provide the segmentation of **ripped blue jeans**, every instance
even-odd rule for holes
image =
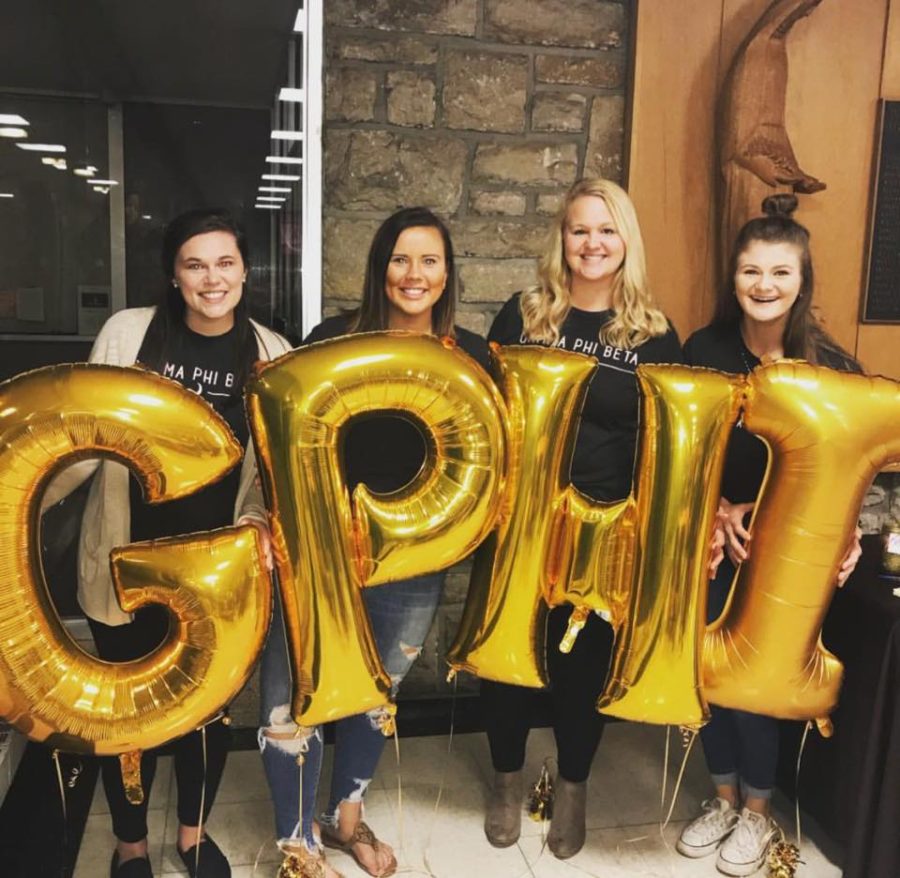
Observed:
[[[276,832],[281,840],[301,838],[308,850],[318,849],[319,842],[314,833],[314,809],[322,761],[323,737],[321,726],[310,730],[308,735],[296,736],[297,727],[290,715],[291,675],[280,599],[276,597],[271,628],[263,654],[261,668],[261,723],[259,743],[275,812]],[[363,595],[376,645],[386,671],[391,678],[393,694],[419,654],[440,602],[446,571],[365,589]],[[341,801],[362,801],[387,740],[379,727],[384,710],[379,709],[335,722],[335,753],[329,802],[321,821],[335,826]],[[302,769],[302,814],[299,813],[301,773],[296,760],[302,751],[305,757]]]

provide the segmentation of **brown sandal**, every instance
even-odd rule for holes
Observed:
[[[360,844],[369,846],[377,851],[382,845],[371,829],[364,821],[360,820],[349,839],[344,841],[338,837],[335,831],[326,825],[320,827],[322,843],[327,847],[340,850],[350,855],[361,869],[374,878],[388,878],[396,872],[397,866],[396,857],[392,855],[391,860],[382,872],[372,872],[365,866],[353,849],[353,845]]]

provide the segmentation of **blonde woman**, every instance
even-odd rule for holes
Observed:
[[[584,401],[571,467],[571,481],[580,491],[597,500],[612,501],[629,495],[638,427],[639,393],[634,372],[640,363],[679,363],[683,361],[677,335],[648,292],[643,244],[633,205],[623,188],[605,179],[584,179],[570,189],[552,227],[538,270],[539,285],[508,300],[492,324],[488,339],[501,344],[542,344],[597,357],[600,366]],[[548,614],[547,653],[550,682],[549,698],[558,753],[556,797],[548,845],[557,858],[573,857],[585,843],[586,784],[605,721],[595,708],[608,666],[613,638],[611,627],[600,616],[592,614],[568,655],[557,650],[573,608],[561,605]],[[485,830],[488,840],[497,847],[512,845],[520,834],[523,791],[522,774],[533,690],[485,681],[482,685],[482,700],[495,777],[487,808]]]

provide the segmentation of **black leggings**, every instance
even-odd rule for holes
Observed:
[[[115,662],[129,661],[146,655],[162,642],[167,632],[168,616],[162,608],[154,606],[137,610],[132,623],[120,626],[109,626],[92,619],[88,620],[100,659]],[[147,814],[149,797],[157,762],[157,751],[146,751],[142,754],[141,771],[144,800],[140,805],[131,804],[126,800],[118,757],[104,757],[100,760],[104,787],[117,839],[124,842],[138,842],[147,837]],[[188,826],[198,826],[204,783],[204,767],[202,733],[197,730],[177,740],[172,745],[177,786],[177,808],[179,823]],[[223,773],[230,742],[230,730],[219,720],[206,726],[206,760],[203,822],[208,818]]]
[[[550,683],[549,696],[558,755],[558,774],[572,783],[586,780],[605,725],[605,717],[596,711],[596,703],[606,680],[614,636],[611,626],[594,613],[590,615],[571,652],[563,655],[557,648],[566,631],[572,606],[564,605],[549,611],[547,626],[547,660]],[[488,681],[481,681],[481,704],[495,770],[502,772],[517,771],[523,767],[533,699],[543,694],[533,689]]]

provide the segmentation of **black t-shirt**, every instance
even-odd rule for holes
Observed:
[[[683,363],[683,356],[676,333],[671,327],[664,335],[652,338],[633,349],[625,349],[602,343],[599,339],[600,329],[612,319],[614,311],[589,312],[572,307],[563,324],[556,347],[597,357],[599,367],[588,388],[578,430],[571,468],[571,483],[592,498],[606,501],[626,498],[631,488],[638,426],[640,394],[634,373],[640,363]],[[503,345],[540,344],[524,337],[517,293],[503,307],[492,324],[488,338]]]
[[[712,324],[692,334],[684,346],[685,361],[690,365],[707,367],[734,374],[747,374],[760,365],[760,361],[746,346],[737,323],[729,324]],[[756,501],[768,464],[768,449],[762,440],[745,430],[741,424],[733,428],[727,451],[722,484],[722,495],[733,503],[747,503]],[[841,371],[862,372],[858,362],[835,351],[824,349],[819,354],[820,364]]]
[[[343,460],[349,490],[363,482],[372,492],[387,493],[399,489],[412,480],[420,471],[426,456],[425,441],[419,429],[410,421],[398,415],[366,415],[354,419],[348,428],[343,447]],[[457,326],[454,330],[455,340],[460,348],[486,369],[489,362],[489,349],[484,339],[476,334]],[[348,334],[348,317],[343,314],[327,319],[312,330],[303,342],[304,345],[334,338]]]
[[[242,388],[239,384],[240,362],[236,342],[236,329],[219,336],[204,336],[182,326],[174,333],[162,374],[201,396],[226,420],[241,445],[246,449],[249,433],[243,405]],[[132,474],[130,481],[131,538],[135,541],[185,534],[232,525],[241,469],[239,463],[222,479],[184,498],[152,506],[144,501],[141,486]],[[138,355],[138,363],[152,359],[146,337]]]

